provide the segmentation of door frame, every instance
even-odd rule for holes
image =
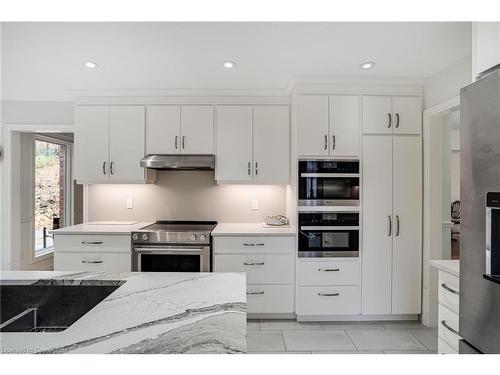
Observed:
[[[431,271],[430,260],[440,258],[441,241],[433,234],[431,217],[432,213],[432,189],[431,178],[432,172],[431,153],[431,127],[440,122],[440,118],[448,114],[453,110],[460,107],[460,97],[459,95],[431,107],[423,111],[423,168],[424,172],[423,179],[423,234],[422,299],[422,324],[428,326],[437,326],[437,316],[433,311],[432,306],[437,306],[438,301],[437,296],[437,282],[433,276]]]
[[[15,138],[20,133],[26,132],[33,133],[57,133],[66,132],[75,133],[75,126],[72,124],[23,124],[9,123],[3,125],[3,139],[4,143],[3,150],[1,183],[2,187],[0,223],[0,230],[1,236],[0,247],[1,271],[14,270],[19,267],[18,260],[14,259],[14,255],[20,256],[20,244],[14,240],[15,234],[20,234],[20,221],[14,219],[15,215],[19,215],[20,211],[19,189],[14,188],[14,181],[18,171],[13,163],[18,161],[19,151]]]

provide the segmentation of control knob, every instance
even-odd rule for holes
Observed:
[[[134,235],[133,233],[132,239],[135,241],[137,241],[139,238],[138,234],[136,232]]]
[[[148,240],[148,236],[145,232],[142,236],[142,240],[144,240],[144,241]]]
[[[205,241],[206,240],[206,236],[203,234],[201,234],[199,238],[201,241]]]
[[[196,239],[196,235],[195,234],[191,234],[190,239],[191,241],[195,241]]]

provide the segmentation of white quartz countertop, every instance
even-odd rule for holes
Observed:
[[[459,267],[460,261],[458,260],[430,260],[430,262],[431,266],[449,273],[459,277]]]
[[[151,222],[135,222],[134,224],[130,224],[130,222],[124,222],[114,221],[113,224],[100,224],[103,222],[87,223],[79,224],[58,229],[49,231],[49,233],[58,235],[59,234],[129,234],[133,231],[138,230],[153,223]]]
[[[71,285],[101,285],[105,283],[125,281],[121,286],[64,331],[48,333],[0,332],[0,349],[2,353],[206,353],[240,353],[246,351],[246,278],[244,273],[128,273],[34,271],[30,272],[1,272],[0,277],[2,285]]]
[[[296,232],[296,229],[294,225],[283,227],[268,227],[264,226],[264,223],[219,223],[212,232],[212,236],[246,236],[250,235],[267,236],[295,236]]]

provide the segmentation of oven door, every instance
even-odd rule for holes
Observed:
[[[301,226],[299,230],[299,246],[298,257],[359,257],[359,226]]]
[[[210,247],[168,246],[138,246],[133,248],[133,271],[146,272],[210,272]]]
[[[346,174],[324,173],[301,173],[299,179],[299,206],[328,206],[332,205],[343,206],[359,206],[359,174]]]

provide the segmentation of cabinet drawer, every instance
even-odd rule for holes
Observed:
[[[76,252],[72,253],[56,252],[54,255],[54,271],[95,271],[118,272],[131,272],[131,254],[125,253],[97,253],[93,252],[79,253]]]
[[[456,350],[442,339],[440,338],[438,338],[438,354],[458,354],[458,351]]]
[[[329,261],[325,262],[307,261],[299,261],[297,264],[298,270],[297,274],[298,280],[298,285],[359,285],[359,262],[355,261],[351,262],[335,262]]]
[[[439,304],[438,332],[438,336],[446,342],[456,350],[458,351],[458,345],[460,337],[455,333],[451,331],[453,330],[459,332],[459,315],[449,310],[445,307]]]
[[[359,286],[323,286],[319,287],[311,286],[303,286],[298,288],[297,295],[297,315],[339,315],[360,314],[359,299]]]
[[[79,235],[65,235],[55,234],[54,239],[54,245],[56,253],[61,252],[119,252],[123,253],[126,252],[131,253],[131,235],[101,235],[97,234]]]
[[[294,254],[295,242],[294,237],[270,237],[260,236],[224,237],[219,236],[214,239],[214,250],[216,254],[221,253],[250,253],[254,254],[259,253],[285,253]]]
[[[294,285],[247,285],[247,313],[294,313]]]
[[[439,274],[439,303],[455,313],[459,314],[459,295],[457,294],[459,291],[459,278],[444,271],[440,271]]]
[[[293,255],[283,254],[219,254],[215,256],[215,272],[245,272],[247,276],[247,284],[293,284],[295,281],[295,258]]]

